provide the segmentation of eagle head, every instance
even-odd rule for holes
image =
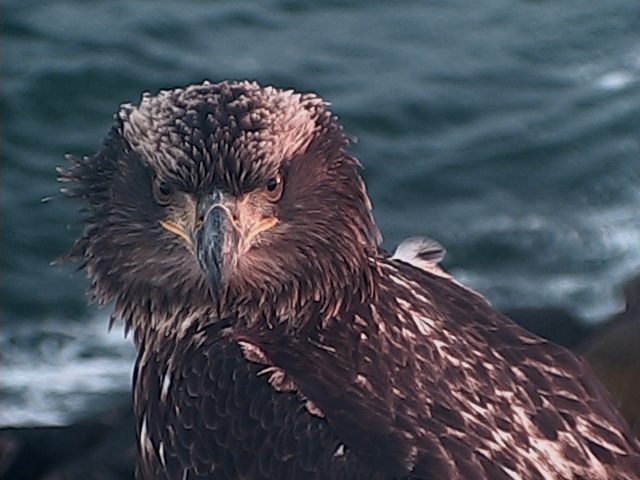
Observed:
[[[202,83],[182,89],[164,90],[155,95],[145,94],[138,105],[124,104],[114,117],[115,121],[98,154],[81,158],[69,157],[72,167],[58,170],[61,181],[71,183],[62,193],[87,201],[85,229],[67,257],[83,261],[92,279],[91,291],[100,303],[115,300],[114,317],[123,317],[128,327],[138,328],[142,319],[167,319],[184,305],[215,306],[219,310],[244,304],[273,305],[285,301],[299,305],[311,302],[327,309],[336,291],[369,289],[369,259],[374,255],[380,241],[356,158],[346,153],[347,139],[325,102],[316,95],[262,86],[251,82]]]

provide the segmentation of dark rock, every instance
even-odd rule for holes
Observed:
[[[577,351],[583,355],[590,364],[596,374],[613,396],[620,411],[632,428],[636,435],[640,435],[640,277],[636,277],[625,284],[623,288],[626,302],[625,310],[598,327],[591,337],[578,346]]]
[[[0,429],[0,477],[6,480],[34,480],[39,479],[54,480],[132,480],[136,452],[133,415],[129,398],[108,411],[89,417],[69,426],[61,427],[34,427],[16,428],[10,427]]]

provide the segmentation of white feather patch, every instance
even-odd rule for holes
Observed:
[[[437,241],[428,237],[418,236],[409,237],[402,241],[397,247],[391,259],[400,260],[426,270],[433,270],[443,260],[446,254],[445,248]]]
[[[248,342],[244,341],[239,341],[238,344],[242,351],[243,355],[246,360],[251,362],[265,365],[269,364],[269,360],[265,352],[258,346]]]
[[[171,372],[168,367],[167,370],[163,378],[160,398],[162,402],[166,401],[166,400],[171,383],[172,378],[171,377]]]

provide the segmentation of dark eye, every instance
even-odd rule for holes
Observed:
[[[276,178],[272,178],[268,181],[267,185],[267,189],[271,192],[272,192],[277,188],[278,184],[278,180]]]
[[[165,206],[169,204],[174,195],[174,190],[173,185],[167,182],[160,180],[156,178],[153,185],[153,191],[154,197],[156,201],[159,205]]]
[[[279,173],[274,177],[270,178],[267,182],[264,190],[264,194],[268,201],[275,203],[281,198],[283,191],[284,184],[282,175]]]

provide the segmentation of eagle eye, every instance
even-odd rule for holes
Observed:
[[[263,192],[267,200],[273,203],[277,202],[281,198],[283,191],[284,183],[283,178],[281,173],[277,173],[276,176],[272,177],[267,181],[266,186]]]
[[[153,184],[153,194],[156,201],[159,205],[164,206],[169,204],[174,195],[174,187],[170,183],[160,180],[156,178]]]

